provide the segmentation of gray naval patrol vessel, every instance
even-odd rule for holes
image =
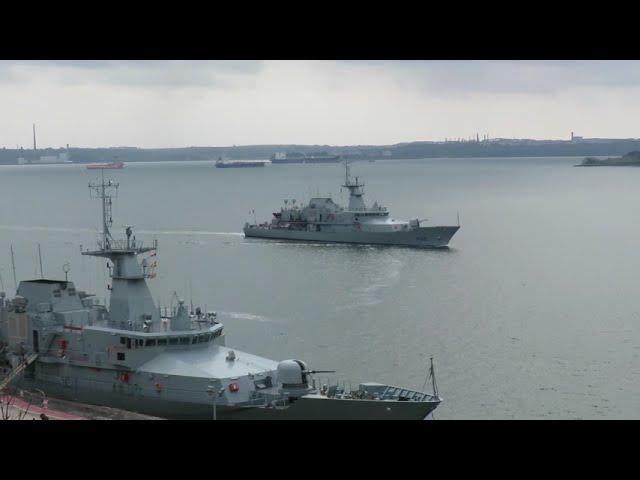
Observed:
[[[280,212],[275,212],[270,223],[254,224],[246,223],[243,230],[246,237],[308,241],[393,245],[432,248],[447,248],[449,241],[461,226],[422,226],[419,219],[407,221],[396,220],[391,218],[387,209],[376,202],[369,208],[364,201],[364,184],[359,182],[358,177],[353,181],[350,177],[349,162],[345,161],[345,182],[343,186],[349,191],[349,202],[347,208],[338,205],[329,197],[320,197],[312,198],[307,205],[300,208],[295,201],[286,201]]]
[[[0,357],[11,370],[8,376],[0,380],[0,391],[13,381],[21,388],[42,390],[52,397],[123,409],[171,419],[424,419],[440,404],[432,364],[433,394],[377,383],[362,383],[354,390],[334,385],[316,385],[316,373],[328,373],[311,370],[302,360],[292,359],[279,362],[226,347],[223,327],[214,312],[189,312],[182,300],[166,311],[154,304],[147,280],[155,275],[156,242],[146,247],[132,235],[132,227],[126,227],[126,238],[116,240],[110,233],[112,195],[118,185],[110,181],[104,182],[104,171],[102,181],[89,184],[102,203],[102,233],[96,249],[84,250],[82,254],[106,259],[111,283],[108,308],[95,301],[95,296],[78,290],[65,271],[65,280],[39,279],[20,282],[15,297],[9,299],[0,292]]]

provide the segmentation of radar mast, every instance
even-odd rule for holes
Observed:
[[[350,167],[348,159],[345,159],[345,183],[343,186],[349,190],[349,200],[348,211],[362,211],[367,209],[363,199],[364,191],[364,183],[359,183],[357,176],[353,182],[350,176]]]
[[[113,238],[110,233],[109,228],[113,225],[112,212],[112,198],[117,196],[119,185],[111,180],[105,182],[104,175],[104,170],[101,170],[101,179],[100,183],[96,182],[90,182],[89,185],[91,199],[92,198],[101,200],[102,210],[102,245],[98,244],[98,246],[106,250],[110,249],[111,242]]]
[[[101,238],[98,242],[98,249],[92,250],[80,251],[84,255],[106,258],[112,262],[112,266],[107,265],[111,279],[109,312],[111,320],[117,327],[138,330],[144,328],[148,331],[159,329],[160,319],[146,282],[146,278],[153,278],[155,274],[156,259],[149,265],[145,257],[140,264],[136,256],[151,252],[150,257],[156,257],[157,240],[149,247],[143,246],[142,242],[137,242],[133,232],[133,227],[129,225],[125,226],[126,240],[115,240],[109,230],[113,223],[112,214],[112,199],[117,193],[119,184],[111,180],[105,180],[102,170],[100,182],[89,182],[90,196],[101,201],[102,211],[102,227]]]

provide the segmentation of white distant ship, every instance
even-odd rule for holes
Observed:
[[[264,167],[268,163],[272,163],[265,160],[223,160],[220,157],[215,164],[216,168],[241,168]]]
[[[57,155],[38,155],[36,142],[35,123],[33,126],[33,153],[28,156],[22,156],[17,159],[17,165],[35,165],[58,164],[64,164],[73,163],[69,157],[69,148],[67,144],[67,150]]]

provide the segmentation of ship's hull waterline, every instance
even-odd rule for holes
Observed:
[[[328,398],[317,395],[300,398],[287,408],[270,408],[251,406],[238,406],[216,405],[216,419],[221,420],[424,420],[439,405],[440,401],[389,401]],[[19,383],[20,387],[29,389],[38,388],[51,397],[83,403],[121,409],[171,420],[213,420],[213,400],[202,402],[191,402],[165,398],[171,394],[167,391],[156,396],[139,395],[132,392],[118,391],[112,386],[103,385],[97,388],[95,384],[85,389],[79,381],[71,388],[63,386],[60,382],[41,381],[23,378]]]
[[[446,248],[460,226],[445,226],[421,227],[405,231],[389,232],[331,232],[294,230],[249,226],[244,228],[245,237],[300,241],[309,241],[335,243],[386,245],[405,246],[424,248]]]

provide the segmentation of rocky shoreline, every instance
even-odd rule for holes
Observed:
[[[582,163],[575,165],[580,167],[601,166],[640,166],[640,151],[634,151],[624,155],[621,157],[602,159],[598,159],[591,157],[585,158]]]

